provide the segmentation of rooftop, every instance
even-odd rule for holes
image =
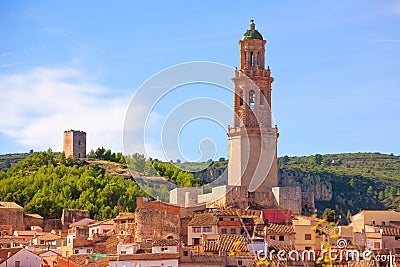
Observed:
[[[0,202],[0,208],[10,208],[19,209],[23,209],[23,207],[22,207],[16,203],[14,202]]]
[[[5,249],[0,249],[0,264],[2,263],[12,256],[19,252],[23,248],[7,248]]]
[[[382,229],[382,236],[400,236],[400,228],[388,227],[386,227]]]
[[[177,246],[179,242],[179,240],[173,239],[157,239],[159,240],[154,240],[153,242],[153,246]]]
[[[242,40],[251,40],[249,39],[256,40],[263,40],[262,34],[258,32],[255,28],[254,20],[251,20],[250,27],[250,29],[245,32],[242,38]]]
[[[135,219],[135,213],[119,213],[119,215],[114,219],[115,221],[122,220],[131,219]]]
[[[207,240],[204,245],[204,251],[207,252],[217,252],[226,251],[224,252],[235,251],[248,252],[249,250],[247,243],[248,242],[247,238],[241,235],[219,235],[218,239],[214,241],[215,240]]]
[[[216,225],[218,222],[218,218],[212,214],[207,212],[208,213],[196,213],[194,214],[192,219],[189,221],[188,226],[203,226]]]
[[[82,219],[74,223],[72,223],[72,226],[89,226],[87,225],[95,223],[98,221],[89,218],[86,218]]]
[[[120,254],[117,260],[120,261],[129,261],[134,260],[138,261],[139,260],[143,261],[160,260],[174,260],[174,259],[178,260],[179,258],[179,253],[177,252],[163,252],[159,253],[152,253],[132,254]]]

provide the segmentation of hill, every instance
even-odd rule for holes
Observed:
[[[400,158],[399,156],[376,153],[349,153],[345,154],[333,154],[323,155],[317,154],[312,156],[294,157],[288,157],[286,156],[279,158],[279,167],[280,185],[285,186],[296,185],[301,186],[304,191],[313,191],[315,194],[318,213],[320,213],[326,208],[333,208],[343,215],[346,215],[349,210],[353,214],[362,209],[395,209],[399,210],[400,202]]]
[[[90,211],[91,216],[97,219],[111,218],[117,216],[120,211],[134,211],[136,207],[136,196],[147,196],[143,190],[131,179],[125,179],[122,164],[117,166],[112,163],[106,163],[96,162],[92,164],[84,160],[78,160],[70,158],[66,159],[64,154],[54,153],[50,151],[33,153],[14,165],[5,172],[0,172],[0,201],[13,201],[24,207],[26,213],[37,213],[46,218],[59,218],[63,208],[80,209],[85,209]],[[107,173],[105,165],[113,165]]]
[[[28,153],[14,153],[12,154],[8,154],[0,155],[0,172],[4,172],[12,166],[24,159],[30,154]]]
[[[30,154],[10,154],[0,156],[0,164],[8,161],[5,172],[0,171],[0,199],[4,201],[14,201],[25,207],[27,212],[38,213],[47,218],[58,217],[63,207],[85,209],[90,210],[93,217],[100,218],[108,218],[114,216],[120,211],[134,211],[136,197],[146,195],[131,177],[122,154],[109,152],[101,148],[88,159],[79,161],[65,158],[62,154],[49,151]],[[283,156],[279,158],[279,186],[300,186],[303,191],[314,192],[317,211],[319,215],[327,208],[331,208],[346,217],[349,212],[353,214],[362,209],[400,209],[400,156],[375,153],[348,153],[294,157]],[[227,161],[223,159],[198,163],[187,163],[177,162],[173,164],[151,159],[145,159],[143,155],[137,154],[127,159],[138,168],[138,172],[151,177],[155,175],[153,167],[167,180],[183,186],[192,186],[214,182],[221,175],[226,178]],[[168,199],[168,190],[155,177],[153,183],[145,188],[154,195],[162,196],[161,199]]]
[[[334,154],[290,157],[286,156],[278,158],[279,172],[279,186],[300,186],[304,192],[314,192],[317,211],[319,215],[327,208],[331,208],[335,210],[343,216],[347,216],[348,212],[353,214],[363,209],[395,209],[399,210],[400,200],[400,158],[399,156],[376,153],[345,153],[341,154]],[[194,166],[194,163],[178,163],[181,164],[189,164],[194,169],[193,174],[206,182],[212,181],[218,178],[224,171],[227,167],[227,161],[215,161],[208,164],[208,167],[200,171]],[[204,164],[199,164],[199,166],[204,166]]]

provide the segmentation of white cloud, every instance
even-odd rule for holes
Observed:
[[[104,146],[117,151],[122,151],[122,139],[123,123],[130,96],[111,96],[111,90],[95,83],[86,81],[85,74],[77,70],[66,68],[58,69],[36,68],[25,73],[10,75],[0,75],[0,104],[1,108],[0,133],[8,135],[28,149],[43,150],[49,147],[56,151],[62,151],[62,144],[63,132],[70,129],[83,130],[87,132],[88,149]]]

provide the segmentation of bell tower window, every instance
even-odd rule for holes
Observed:
[[[263,91],[260,91],[260,105],[264,105],[264,100],[265,96]]]
[[[243,106],[243,91],[240,91],[240,96],[239,94],[240,100],[240,106]]]
[[[259,51],[257,54],[257,64],[258,68],[261,68],[261,56]]]
[[[254,109],[255,107],[256,98],[255,93],[252,89],[250,92],[249,90],[249,103],[250,109]]]
[[[250,54],[250,66],[254,66],[254,55],[252,51]]]

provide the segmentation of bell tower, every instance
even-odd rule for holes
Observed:
[[[271,74],[269,67],[265,68],[265,47],[266,41],[255,28],[254,20],[251,20],[250,27],[244,34],[242,40],[239,41],[240,49],[240,69],[235,71],[235,76],[232,80],[234,84],[234,125],[228,129],[228,185],[233,186],[243,186],[248,187],[248,192],[261,191],[271,191],[273,187],[278,187],[277,147],[278,131],[276,126],[272,127],[271,96],[271,86],[274,80]]]

